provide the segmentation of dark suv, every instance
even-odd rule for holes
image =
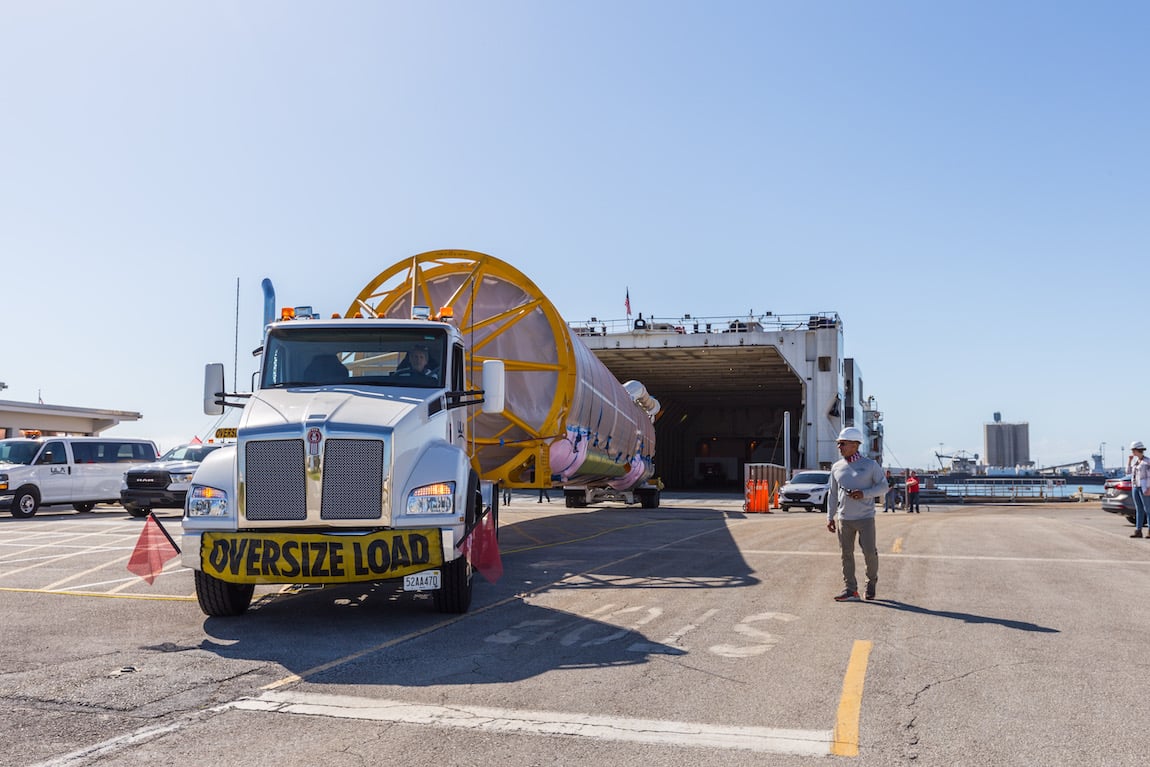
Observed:
[[[211,452],[223,446],[219,444],[189,444],[174,448],[163,455],[157,462],[137,466],[125,472],[120,495],[121,503],[133,517],[146,517],[153,508],[183,508],[190,482],[201,461]]]

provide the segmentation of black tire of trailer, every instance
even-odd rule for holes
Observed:
[[[31,518],[36,512],[40,504],[40,497],[37,489],[33,486],[25,486],[18,489],[14,495],[11,503],[10,510],[11,516],[18,518]]]
[[[438,612],[460,614],[467,612],[471,604],[474,576],[474,572],[469,561],[463,555],[443,565],[441,587],[434,592],[435,607]],[[476,472],[470,472],[467,489],[467,506],[465,512],[466,529],[471,529],[475,522],[478,512],[482,510],[482,497]]]
[[[213,617],[232,617],[242,615],[250,606],[255,584],[234,584],[223,581],[196,569],[194,576],[197,597],[201,610],[207,615]]]
[[[83,502],[79,503],[74,503],[73,506],[74,510],[78,512],[83,513],[91,512],[94,508],[96,504],[91,502]]]
[[[151,511],[151,507],[144,507],[130,505],[124,507],[129,514],[129,515],[135,518],[146,518]]]
[[[660,490],[649,490],[647,491],[639,491],[638,494],[640,499],[641,507],[645,509],[649,509],[658,508],[660,504]]]
[[[574,490],[572,491],[564,491],[565,505],[569,508],[583,508],[587,506],[587,495],[585,490]]]

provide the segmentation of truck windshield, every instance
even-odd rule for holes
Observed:
[[[307,386],[362,385],[400,387],[440,388],[443,380],[442,364],[446,347],[446,333],[428,328],[314,327],[301,323],[270,330],[265,348],[260,388],[282,388]]]
[[[0,440],[0,463],[30,465],[35,457],[40,447],[40,443],[26,440]]]

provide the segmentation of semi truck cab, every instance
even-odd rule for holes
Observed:
[[[444,318],[403,320],[366,318],[320,320],[307,308],[286,311],[266,326],[257,386],[251,394],[225,394],[223,365],[208,365],[205,374],[204,413],[220,414],[226,406],[243,407],[235,444],[212,452],[199,467],[189,488],[183,521],[182,562],[194,571],[200,609],[210,616],[238,615],[248,608],[256,584],[292,583],[323,584],[404,579],[405,589],[433,590],[437,610],[465,613],[471,601],[472,569],[456,546],[488,506],[494,515],[497,496],[488,482],[480,482],[470,424],[476,405],[491,414],[503,410],[505,375],[500,359],[482,362],[482,390],[470,384],[479,368],[458,329]]]

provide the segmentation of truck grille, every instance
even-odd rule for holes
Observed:
[[[247,443],[245,453],[246,464],[245,515],[247,519],[255,521],[286,520],[306,520],[306,489],[304,469],[304,445],[302,440],[251,441]]]
[[[165,489],[170,483],[170,478],[167,471],[148,471],[146,472],[128,472],[125,476],[126,485],[130,489]]]
[[[383,440],[331,438],[324,441],[323,451],[320,520],[382,519],[383,483],[385,473],[385,444]],[[299,439],[283,440],[254,440],[247,443],[245,449],[245,517],[252,521],[307,521],[307,482],[304,441]]]
[[[323,473],[321,519],[379,519],[382,514],[382,481],[384,474],[383,442],[378,440],[348,439],[330,439],[325,442]]]

